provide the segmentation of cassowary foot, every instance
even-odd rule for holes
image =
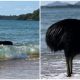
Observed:
[[[71,77],[71,74],[68,74],[67,77]]]

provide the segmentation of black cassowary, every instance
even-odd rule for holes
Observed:
[[[3,45],[1,44],[6,45],[13,45],[13,42],[9,41],[0,41],[0,45]]]
[[[75,56],[80,53],[80,20],[74,19],[65,19],[60,21],[58,22],[57,22],[48,28],[46,35],[46,42],[48,47],[53,51],[53,50],[56,51],[60,50],[64,50],[66,60],[67,68],[67,76],[70,77],[72,73],[72,61]]]

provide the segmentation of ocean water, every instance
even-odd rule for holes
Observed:
[[[39,21],[30,21],[16,20],[0,20],[0,41],[8,41],[8,40],[13,42],[13,45],[12,46],[8,46],[0,45],[0,60],[3,60],[17,58],[25,58],[29,57],[29,54],[35,54],[33,53],[39,54]]]
[[[65,19],[71,18],[72,19],[80,19],[80,8],[41,8],[41,78],[50,79],[57,79],[55,78],[60,79],[75,79],[73,78],[78,79],[80,79],[80,65],[79,67],[80,63],[80,55],[78,58],[78,56],[74,59],[73,64],[73,74],[71,78],[66,77],[67,74],[65,73],[67,72],[66,69],[66,64],[64,55],[64,51],[55,52],[55,53],[50,51],[50,50],[47,46],[45,42],[45,37],[47,29],[51,26],[49,25],[51,25],[60,20]]]

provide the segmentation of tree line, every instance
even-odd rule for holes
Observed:
[[[32,12],[34,13],[23,14],[16,16],[18,15],[12,15],[6,16],[4,15],[0,15],[0,19],[3,20],[39,20],[39,9],[36,10]]]

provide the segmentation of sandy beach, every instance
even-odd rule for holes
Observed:
[[[38,59],[36,60],[27,60],[21,59],[18,59],[14,60],[10,60],[4,61],[0,61],[0,79],[38,79],[39,77],[39,60]]]

